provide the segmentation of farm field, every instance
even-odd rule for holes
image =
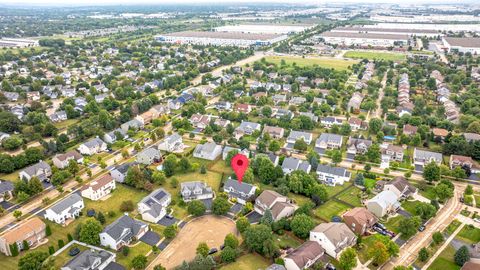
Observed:
[[[339,70],[346,70],[350,66],[358,62],[357,60],[346,60],[333,58],[323,57],[317,57],[313,58],[313,57],[306,58],[290,56],[269,56],[265,57],[266,61],[276,64],[280,64],[283,59],[287,65],[291,65],[295,62],[298,67],[317,65],[324,68],[331,68]]]
[[[377,59],[395,61],[402,61],[406,59],[406,55],[399,53],[376,52],[364,51],[349,51],[344,54],[345,59],[346,58],[361,59],[368,59],[370,60]]]

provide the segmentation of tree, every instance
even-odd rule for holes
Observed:
[[[221,252],[220,256],[222,261],[227,263],[234,262],[236,258],[237,254],[237,251],[233,248],[229,246],[226,246]]]
[[[79,166],[77,162],[73,159],[72,159],[68,161],[68,166],[67,168],[70,173],[75,176],[78,172],[79,170]]]
[[[152,178],[153,182],[158,184],[163,185],[165,183],[166,179],[165,173],[162,171],[154,171],[152,175]]]
[[[24,251],[29,250],[30,247],[29,246],[28,242],[25,240],[23,240],[22,245]]]
[[[204,214],[206,210],[206,207],[202,201],[198,200],[193,200],[195,201],[191,201],[188,205],[188,213],[195,216],[200,216]]]
[[[272,140],[269,145],[268,147],[269,151],[274,152],[276,152],[280,150],[280,145],[278,141],[274,140]]]
[[[183,157],[182,157],[178,163],[178,167],[183,171],[181,172],[186,172],[190,170],[192,166],[190,163],[190,162],[187,158]]]
[[[357,265],[357,255],[354,249],[350,247],[349,247],[342,252],[339,259],[339,264],[342,270],[350,270],[356,267]]]
[[[206,243],[207,242],[203,242],[199,243],[196,249],[196,254],[205,257],[207,256],[210,250],[210,249]]]
[[[51,227],[48,225],[46,225],[46,227],[45,232],[47,237],[51,235],[52,234]]]
[[[377,134],[381,129],[383,125],[383,121],[382,120],[377,118],[374,118],[370,120],[369,125],[369,132],[372,134]]]
[[[122,255],[126,257],[127,257],[130,252],[130,248],[127,246],[123,246],[122,249]]]
[[[14,257],[18,256],[19,252],[17,243],[16,243],[9,245],[10,251],[12,256]]]
[[[333,150],[331,153],[331,158],[333,163],[336,164],[340,163],[342,160],[342,153],[338,150]]]
[[[106,221],[105,217],[102,212],[98,212],[97,216],[97,220],[103,225],[104,225]]]
[[[212,212],[216,215],[222,215],[226,214],[229,210],[231,206],[227,199],[225,197],[221,196],[219,197],[218,197],[213,201],[212,208]]]
[[[130,200],[126,200],[128,201],[122,201],[121,205],[120,206],[120,211],[123,212],[129,212],[133,211],[135,207],[134,206],[133,202]]]
[[[358,173],[356,176],[354,181],[356,185],[358,185],[363,186],[364,184],[364,177],[362,173]]]
[[[133,269],[138,270],[145,269],[148,261],[146,256],[144,255],[137,255],[137,256],[133,258],[131,262],[131,266]]]
[[[260,223],[266,225],[271,226],[271,225],[273,222],[273,218],[272,213],[270,209],[266,209],[264,214],[262,218],[260,219]]]
[[[236,226],[237,230],[241,233],[243,233],[250,227],[250,223],[246,217],[242,216],[238,218],[236,222]]]
[[[166,157],[164,162],[163,165],[163,171],[164,171],[166,176],[169,177],[173,175],[177,166],[177,157],[173,154],[171,154]]]
[[[432,239],[435,245],[437,245],[443,242],[444,241],[444,237],[442,233],[438,231],[434,233],[433,232]]]
[[[368,250],[368,257],[372,259],[373,264],[377,266],[382,264],[388,260],[389,256],[389,255],[386,245],[379,241],[376,241]]]
[[[18,210],[16,210],[13,212],[13,215],[18,221],[22,215],[22,211]]]
[[[103,229],[101,223],[96,220],[92,218],[89,218],[81,228],[79,235],[79,241],[92,245],[99,245],[100,243],[100,239],[99,235],[102,231]]]
[[[416,216],[408,218],[402,218],[404,219],[400,220],[398,228],[402,239],[408,239],[414,235],[417,231],[417,230],[421,223],[420,217]]]
[[[272,231],[270,227],[262,224],[258,224],[260,225],[253,225],[246,229],[244,235],[246,247],[252,251],[259,252],[257,253],[264,254],[264,242],[272,239],[273,235],[272,236]]]
[[[157,265],[155,265],[153,269],[156,270],[166,270],[166,268],[159,264]]]
[[[437,210],[432,204],[421,202],[420,202],[416,205],[415,210],[415,214],[421,217],[422,219],[423,220],[427,220],[436,215]]]
[[[24,256],[18,261],[18,269],[21,270],[40,270],[42,267],[42,263],[49,257],[48,253],[40,251],[33,251],[28,253]]]
[[[457,250],[454,255],[454,260],[457,265],[462,266],[467,262],[470,260],[470,256],[469,252],[468,247],[464,245]]]
[[[454,189],[453,185],[448,185],[447,182],[440,182],[435,188],[435,194],[437,195],[438,199],[440,202],[444,202],[445,200],[450,198],[453,197]]]
[[[427,261],[427,259],[428,259],[430,255],[427,249],[428,248],[422,247],[419,252],[419,260],[423,262]]]
[[[365,163],[364,170],[368,173],[371,169],[371,165],[367,163],[366,165]]]
[[[435,162],[431,162],[424,166],[423,176],[425,180],[431,183],[431,182],[440,180],[440,168]]]
[[[239,241],[237,237],[231,233],[230,233],[228,234],[227,234],[224,240],[224,246],[227,247],[231,247],[232,249],[236,249],[238,247],[239,243]]]
[[[310,230],[314,228],[315,227],[315,223],[311,217],[304,214],[298,214],[300,215],[295,215],[293,219],[292,220],[290,225],[293,233],[297,236],[304,239],[308,237]]]
[[[473,195],[473,187],[471,185],[467,185],[467,186],[464,193],[466,195]]]
[[[308,145],[304,140],[300,138],[301,139],[297,139],[294,144],[293,148],[300,151],[306,151],[308,147]]]
[[[164,236],[169,239],[170,239],[174,238],[177,232],[177,229],[175,225],[171,225],[167,226],[164,230]]]

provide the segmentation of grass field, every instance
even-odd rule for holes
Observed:
[[[398,228],[399,223],[403,218],[403,216],[399,215],[392,217],[389,218],[387,222],[383,223],[389,230],[395,232],[397,235],[399,231]]]
[[[359,260],[363,263],[364,263],[369,260],[368,255],[368,250],[375,242],[380,241],[381,235],[377,234],[375,234],[362,238],[362,242],[363,246],[361,249],[359,249],[357,253],[358,255]]]
[[[401,205],[403,209],[411,214],[412,216],[415,215],[416,211],[416,207],[419,203],[420,202],[415,200],[413,201],[404,201]]]
[[[343,185],[329,186],[325,186],[325,187],[327,191],[328,197],[330,198],[334,195],[348,189],[351,185],[345,184]]]
[[[443,231],[449,235],[451,235],[461,224],[461,222],[455,219],[447,226],[447,228]]]
[[[70,260],[74,258],[67,253],[72,249],[77,248],[81,251],[88,249],[88,248],[82,245],[74,244],[73,244],[55,257],[55,262],[54,264],[57,269],[59,269],[64,265]]]
[[[268,261],[268,260],[257,254],[248,253],[248,254],[242,256],[238,258],[237,258],[236,262],[232,263],[229,264],[220,268],[220,269],[225,270],[242,270],[261,269],[265,269],[272,263]]]
[[[364,181],[364,185],[366,188],[373,189],[375,186],[377,181],[375,180],[377,179],[365,178]]]
[[[67,120],[55,123],[54,126],[59,129],[62,130],[60,129],[68,128],[68,127],[77,123],[78,123],[79,119],[69,119]]]
[[[361,191],[359,188],[352,186],[340,194],[337,198],[338,199],[342,201],[346,202],[355,206],[362,206],[361,200],[360,196],[362,192]]]
[[[323,57],[317,57],[313,58],[311,57],[307,58],[288,56],[269,56],[265,58],[267,62],[270,62],[276,64],[280,64],[283,59],[287,65],[291,65],[294,63],[300,67],[317,65],[324,68],[331,68],[339,70],[346,70],[350,66],[358,62],[359,61],[353,60],[346,60],[333,58]]]
[[[302,242],[294,236],[292,236],[288,234],[284,233],[286,234],[280,235],[274,234],[274,239],[278,246],[283,248],[284,247],[289,247],[296,248],[301,245]]]
[[[480,242],[480,229],[472,226],[470,226],[466,225],[468,226],[463,227],[456,237],[457,238],[467,243],[474,244]]]
[[[151,246],[148,245],[142,242],[138,242],[135,246],[131,247],[130,246],[130,251],[128,255],[126,257],[122,254],[118,254],[116,258],[116,262],[124,266],[128,269],[130,266],[131,262],[133,258],[139,255],[146,255],[146,253],[152,249]]]
[[[315,212],[316,215],[328,221],[330,221],[333,216],[339,216],[344,212],[349,209],[349,206],[345,205],[345,204],[330,200],[316,209]]]
[[[441,253],[433,262],[427,270],[458,270],[462,268],[454,263],[454,257],[455,249],[450,245],[448,245]]]
[[[371,59],[369,60],[377,59],[395,61],[403,61],[407,58],[405,54],[397,53],[378,52],[362,51],[349,51],[344,54],[345,59],[346,58],[361,59]]]

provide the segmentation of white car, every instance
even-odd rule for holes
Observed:
[[[473,220],[476,222],[480,223],[480,218],[474,218]]]

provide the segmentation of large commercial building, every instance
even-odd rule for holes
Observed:
[[[326,43],[348,46],[354,45],[355,46],[364,46],[383,47],[387,47],[401,45],[408,45],[409,36],[406,34],[385,34],[369,33],[337,32],[330,31],[319,34],[324,39]]]
[[[376,34],[397,35],[420,36],[434,37],[436,36],[443,35],[439,31],[433,30],[424,29],[400,28],[382,28],[367,26],[364,27],[360,26],[349,26],[345,27],[338,27],[331,30],[331,32],[348,33],[365,33]]]
[[[480,54],[480,38],[476,38],[470,37],[466,38],[446,37],[443,40],[443,41],[445,48],[448,52],[455,51],[465,53],[469,52],[473,54]]]
[[[20,48],[37,46],[39,45],[37,40],[24,39],[12,38],[1,38],[0,41],[0,49],[1,47],[14,48]]]
[[[270,34],[289,34],[301,32],[314,27],[314,25],[296,25],[274,24],[239,24],[237,25],[230,25],[218,27],[215,30],[219,32],[227,32],[246,33],[250,33],[257,34],[261,33]]]
[[[186,31],[181,32],[170,33],[157,36],[156,40],[160,42],[183,44],[205,45],[228,46],[246,47],[253,46],[267,46],[283,40],[287,38],[287,35],[273,34],[262,34],[246,33],[230,32]]]

